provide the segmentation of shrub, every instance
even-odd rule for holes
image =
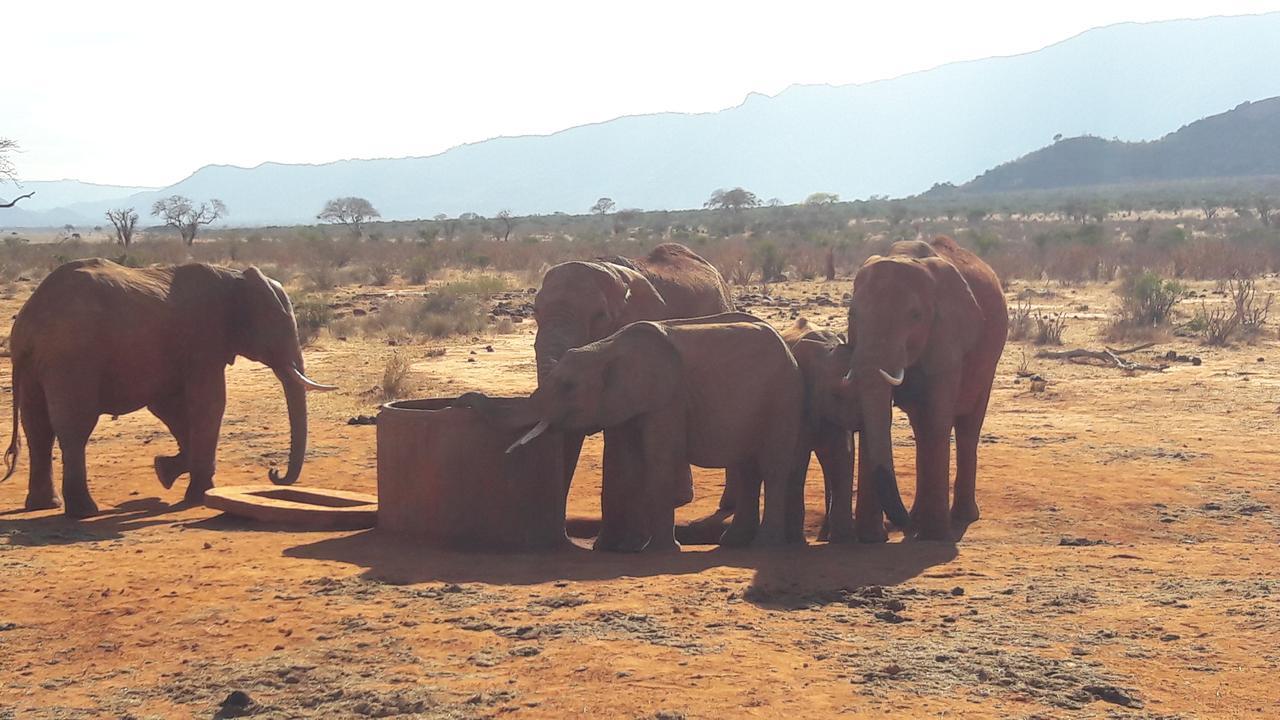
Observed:
[[[410,260],[406,268],[406,278],[410,284],[419,285],[424,285],[430,277],[432,270],[432,264],[429,258],[424,255],[417,255]]]
[[[393,280],[395,276],[395,268],[391,265],[387,263],[375,263],[369,267],[369,273],[372,279],[373,284],[377,286],[385,286],[390,284]]]
[[[1222,306],[1211,309],[1202,301],[1189,327],[1200,334],[1203,342],[1213,346],[1225,346],[1239,327],[1239,316],[1229,308]]]
[[[1251,342],[1263,333],[1274,297],[1273,293],[1267,293],[1264,300],[1259,301],[1255,282],[1252,278],[1237,277],[1229,280],[1228,287],[1234,308],[1234,313],[1240,330]]]
[[[331,290],[337,285],[337,275],[335,267],[325,262],[321,262],[311,266],[304,273],[312,289],[319,292],[326,292]]]
[[[1029,335],[1032,324],[1031,309],[1031,303],[1029,299],[1018,298],[1008,318],[1008,339],[1016,341],[1025,340]]]
[[[321,331],[328,326],[333,319],[333,315],[328,298],[322,296],[308,295],[301,298],[294,305],[294,311],[298,332],[299,340],[304,347],[315,341]]]
[[[1149,270],[1127,276],[1118,292],[1122,301],[1118,319],[1131,325],[1153,327],[1167,324],[1171,316],[1173,307],[1185,293],[1185,288],[1176,281],[1163,279]]]
[[[1038,345],[1062,345],[1062,335],[1066,325],[1066,317],[1058,313],[1051,314],[1035,311],[1036,334],[1033,341]]]
[[[397,352],[389,358],[384,366],[382,377],[378,389],[384,402],[394,400],[405,396],[409,390],[409,380],[411,369],[411,364],[407,357]]]

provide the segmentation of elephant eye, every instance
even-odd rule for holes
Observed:
[[[919,322],[922,318],[922,312],[917,308],[913,308],[910,312],[910,318],[912,322]]]

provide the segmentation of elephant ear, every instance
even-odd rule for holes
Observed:
[[[666,304],[662,297],[648,280],[641,274],[628,268],[609,263],[600,263],[600,272],[595,275],[597,285],[605,299],[610,322],[615,330],[636,321],[663,319],[666,315]]]
[[[254,306],[261,304],[261,307],[278,309],[280,313],[289,314],[287,310],[269,279],[255,266],[251,266],[242,273],[247,285],[249,297],[254,299]]]
[[[958,348],[964,355],[977,344],[986,318],[968,283],[955,265],[939,256],[920,260],[928,269],[935,282],[935,322],[930,334],[930,346],[941,348]]]

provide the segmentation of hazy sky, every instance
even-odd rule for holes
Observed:
[[[631,2],[286,2],[273,0],[207,2],[57,1],[6,3],[0,34],[5,52],[0,90],[0,135],[19,141],[24,151],[13,159],[26,179],[72,178],[115,184],[168,185],[209,163],[252,166],[265,161],[317,163],[340,159],[424,155],[498,135],[544,133],[627,114],[663,111],[712,111],[738,104],[749,91],[774,94],[795,83],[852,83],[881,79],[954,61],[1030,51],[1097,26],[1115,23],[1280,10],[1280,0],[1070,1],[870,2],[706,2],[698,0]]]

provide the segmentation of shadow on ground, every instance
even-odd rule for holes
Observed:
[[[127,532],[174,521],[163,516],[191,508],[189,503],[170,504],[155,497],[128,501],[102,511],[94,517],[80,520],[66,517],[60,511],[28,518],[2,519],[28,513],[23,510],[0,512],[0,535],[7,535],[11,545],[34,546],[63,545],[84,542],[96,542],[122,539]]]
[[[774,548],[712,548],[669,554],[633,554],[597,553],[575,544],[544,553],[463,553],[425,548],[421,543],[373,530],[287,548],[285,557],[341,562],[363,568],[362,579],[400,585],[433,582],[465,583],[476,582],[500,585],[526,585],[558,580],[587,581],[632,577],[694,574],[717,567],[755,569],[752,587],[762,590],[761,599],[776,591],[797,594],[878,585],[893,585],[908,581],[932,567],[949,562],[959,554],[954,543],[911,542],[874,545],[844,545],[820,544]]]

